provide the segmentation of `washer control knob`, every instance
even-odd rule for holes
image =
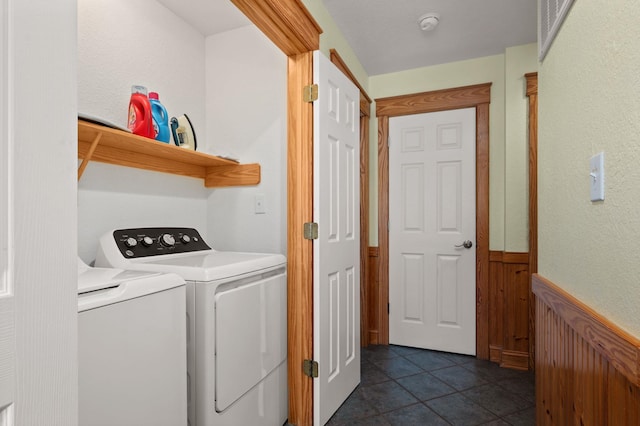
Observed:
[[[137,245],[137,241],[135,238],[131,237],[130,237],[126,239],[125,242],[126,247],[131,248],[136,246]]]
[[[153,238],[148,236],[145,236],[142,241],[143,245],[147,247],[151,246],[153,243]]]
[[[181,242],[184,244],[189,244],[187,243],[191,242],[191,237],[189,235],[183,234],[180,238]]]
[[[160,240],[161,244],[165,246],[166,247],[170,247],[175,245],[175,240],[172,234],[161,234]]]

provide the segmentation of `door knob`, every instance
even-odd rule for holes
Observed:
[[[467,240],[462,243],[463,244],[453,246],[457,248],[461,248],[463,247],[467,249],[470,249],[473,245],[472,241],[468,240]]]

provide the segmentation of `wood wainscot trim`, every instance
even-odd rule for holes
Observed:
[[[378,327],[380,344],[389,344],[389,318],[387,309],[389,292],[389,251],[388,228],[389,210],[388,131],[390,117],[472,107],[476,108],[476,251],[476,354],[479,359],[490,359],[489,340],[489,301],[488,297],[489,283],[489,108],[491,96],[491,83],[482,84],[442,90],[376,99],[376,114],[378,118],[378,200],[379,274]]]
[[[369,290],[368,295],[368,319],[369,323],[368,328],[368,343],[374,345],[379,344],[379,332],[378,328],[379,320],[379,315],[378,310],[379,304],[378,300],[379,294],[379,277],[378,273],[379,269],[379,247],[368,247],[368,286]]]
[[[532,302],[529,296],[530,278],[528,262],[529,253],[494,251],[490,252],[488,303],[489,307],[489,359],[502,367],[514,369],[525,370],[533,367],[529,365],[529,343],[533,338],[529,326],[529,306]]]
[[[591,346],[595,351],[599,353],[609,362],[635,386],[640,386],[640,339],[631,335],[553,283],[538,274],[533,274],[533,291],[539,300],[555,312]]]
[[[534,273],[532,280],[536,298],[536,416],[538,425],[566,424],[623,425],[640,425],[640,341],[544,277]]]

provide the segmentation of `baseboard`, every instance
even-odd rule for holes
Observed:
[[[379,335],[377,330],[369,330],[369,344],[375,345],[379,344],[379,340],[378,339]]]
[[[503,350],[501,356],[501,361],[500,366],[506,368],[521,370],[525,370],[525,371],[529,369],[529,354],[530,353],[526,352]]]
[[[499,364],[503,363],[502,362],[502,357],[503,347],[501,346],[494,345],[490,345],[490,361]]]

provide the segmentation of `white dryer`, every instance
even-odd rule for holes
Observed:
[[[179,275],[131,271],[108,268],[91,268],[78,259],[78,331],[79,383],[79,426],[94,426],[134,425],[139,426],[174,426],[187,424],[186,328],[185,301],[185,282]]]
[[[190,426],[251,425],[280,426],[286,421],[288,408],[287,379],[287,341],[286,258],[280,254],[265,254],[216,251],[210,248],[194,228],[137,228],[113,230],[101,238],[95,264],[133,270],[177,273],[187,281],[188,353],[189,409],[189,422]]]

